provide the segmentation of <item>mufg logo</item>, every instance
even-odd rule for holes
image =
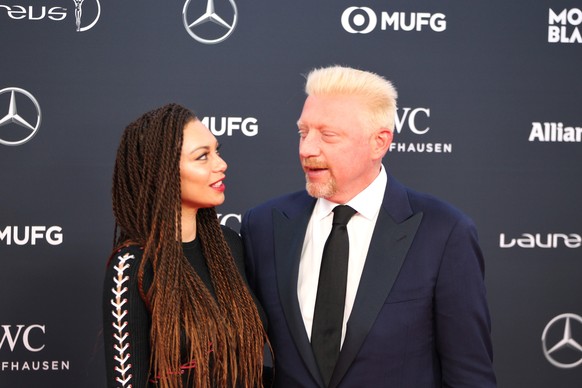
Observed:
[[[342,27],[349,33],[354,34],[367,34],[379,28],[382,31],[390,30],[397,31],[421,31],[429,29],[435,32],[441,32],[445,31],[447,27],[446,16],[442,13],[410,12],[377,12],[368,7],[359,7],[353,6],[348,8],[342,13],[341,20]]]
[[[20,246],[29,245],[36,245],[42,241],[54,246],[62,244],[63,238],[62,228],[59,226],[52,226],[48,227],[44,226],[26,226],[22,227],[16,226],[7,226],[0,230],[0,244],[4,245],[16,245]]]
[[[256,136],[259,130],[257,118],[251,117],[205,117],[200,121],[216,136],[232,136],[236,133],[239,133],[245,136],[250,137]]]

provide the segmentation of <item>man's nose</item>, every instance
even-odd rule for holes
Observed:
[[[320,140],[314,131],[310,131],[308,134],[301,138],[299,146],[299,153],[301,158],[306,158],[316,156],[318,156],[320,152]]]

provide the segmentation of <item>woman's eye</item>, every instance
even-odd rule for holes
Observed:
[[[208,153],[205,153],[196,158],[196,160],[206,160],[208,157]]]

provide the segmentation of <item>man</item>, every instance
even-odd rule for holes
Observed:
[[[248,211],[243,218],[241,231],[245,244],[249,281],[268,315],[269,335],[275,358],[275,387],[394,387],[413,388],[436,387],[495,387],[490,336],[490,319],[485,295],[483,260],[473,223],[462,213],[436,198],[407,189],[386,172],[381,161],[392,143],[397,94],[390,82],[373,73],[336,66],[312,71],[307,78],[306,89],[307,97],[298,124],[300,141],[299,155],[306,178],[306,190],[275,199]],[[343,227],[333,218],[338,204],[347,204],[357,212],[346,222],[349,247],[339,248],[328,261],[326,238]],[[347,276],[342,285],[327,282],[341,270],[340,259],[344,251],[349,255]],[[326,314],[338,307],[324,298],[334,298],[338,291],[341,295],[339,326]],[[325,264],[334,259],[331,272]]]

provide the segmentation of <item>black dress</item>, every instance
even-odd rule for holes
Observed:
[[[156,386],[154,377],[148,375],[150,355],[150,345],[149,341],[151,321],[150,315],[139,293],[137,275],[143,252],[143,248],[136,245],[123,248],[114,255],[106,270],[103,295],[103,314],[105,351],[108,387],[140,387]],[[215,296],[206,262],[202,252],[202,242],[198,238],[191,242],[183,243],[184,254],[187,259],[213,296]],[[242,243],[239,235],[230,229],[223,227],[225,238],[231,250],[237,267],[244,278],[244,261]],[[143,280],[145,290],[151,284],[153,273],[151,267],[145,266]],[[260,315],[264,325],[266,321],[262,308],[257,304]],[[184,373],[184,387],[188,374]],[[258,303],[256,299],[253,294],[253,299]]]

